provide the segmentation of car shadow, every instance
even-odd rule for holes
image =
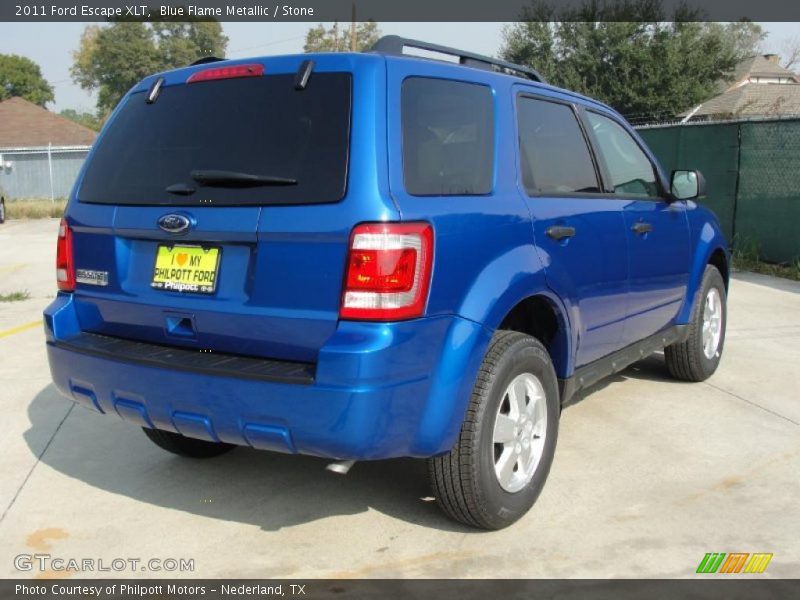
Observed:
[[[461,532],[477,531],[448,520],[430,497],[425,460],[398,459],[355,463],[348,475],[338,475],[325,469],[329,460],[299,455],[287,455],[241,448],[212,459],[186,459],[169,454],[149,442],[141,430],[114,417],[101,415],[77,405],[73,407],[42,454],[42,440],[53,436],[53,421],[47,413],[63,409],[64,399],[51,384],[36,395],[28,409],[31,426],[23,435],[32,453],[44,463],[61,473],[96,488],[141,502],[213,518],[255,525],[269,532],[338,515],[354,515],[371,509],[404,521],[441,530]]]
[[[592,395],[604,389],[613,384],[623,382],[629,379],[634,379],[658,382],[669,382],[677,384],[685,383],[671,376],[666,365],[663,351],[659,351],[631,365],[622,371],[614,374],[594,384],[583,390],[578,391],[562,408],[567,408],[582,402]]]
[[[53,411],[63,411],[65,400],[51,384],[40,391],[29,405],[28,414],[31,424],[24,437],[30,451],[44,463],[61,473],[93,487],[149,504],[218,519],[255,525],[269,532],[338,515],[354,515],[372,509],[400,520],[445,531],[476,532],[445,517],[430,496],[425,460],[401,459],[357,462],[347,475],[337,475],[325,469],[330,460],[300,455],[289,455],[241,448],[212,459],[189,459],[171,455],[152,444],[140,429],[112,416],[101,415],[74,404],[52,442],[46,443],[54,434]],[[652,356],[576,394],[568,406],[580,402],[609,385],[629,378],[671,382],[662,354]]]

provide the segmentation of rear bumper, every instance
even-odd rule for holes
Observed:
[[[430,456],[448,451],[457,437],[477,371],[491,334],[475,322],[451,316],[392,323],[341,322],[334,334],[320,350],[312,382],[290,383],[194,369],[164,367],[123,356],[114,357],[80,350],[75,343],[82,336],[71,294],[61,294],[45,311],[48,356],[53,381],[62,394],[95,411],[118,416],[134,424],[177,432],[195,438],[245,445],[261,449],[345,459],[373,459],[404,456]]]

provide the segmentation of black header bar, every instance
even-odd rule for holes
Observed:
[[[754,21],[800,21],[800,2],[793,0],[598,0],[534,0],[537,10],[531,13],[532,0],[154,0],[17,0],[4,0],[0,5],[0,21],[13,22],[104,21],[110,19],[191,20],[256,21],[350,22],[354,4],[357,20],[385,22],[411,21],[420,22],[501,22],[522,20],[527,17],[536,20],[625,21],[735,21],[743,19]]]

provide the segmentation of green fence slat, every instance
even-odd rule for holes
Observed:
[[[758,248],[761,259],[770,262],[789,262],[800,257],[800,120],[775,120],[701,125],[683,125],[642,129],[638,131],[668,172],[674,169],[700,169],[707,181],[707,197],[700,201],[716,213],[729,242]]]
[[[771,262],[789,262],[800,256],[800,121],[774,121],[741,123],[741,150],[739,191],[736,218],[736,230],[740,241],[757,244],[762,259]]]

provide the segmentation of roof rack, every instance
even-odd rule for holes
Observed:
[[[534,69],[520,65],[481,55],[448,47],[393,35],[389,35],[381,38],[371,47],[370,51],[382,54],[402,56],[404,48],[409,47],[457,57],[460,65],[487,70],[497,71],[508,74],[522,76],[537,82],[546,83],[545,79]]]

